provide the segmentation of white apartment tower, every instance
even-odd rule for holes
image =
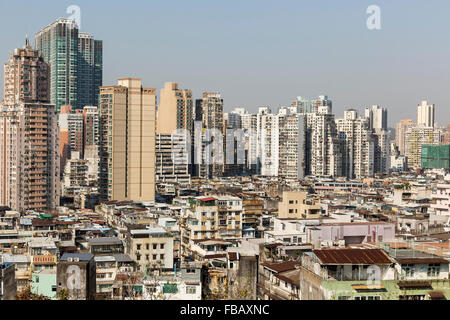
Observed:
[[[433,104],[428,104],[428,100],[427,102],[426,100],[421,102],[422,103],[417,106],[417,124],[418,126],[427,127],[434,127],[435,113],[435,105]]]
[[[374,173],[374,144],[371,138],[371,132],[367,118],[359,117],[356,110],[351,109],[344,112],[344,118],[336,121],[340,140],[344,142],[343,163],[343,171],[348,179],[359,178],[372,177]]]

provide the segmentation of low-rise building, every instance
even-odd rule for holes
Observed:
[[[0,300],[15,300],[17,291],[16,283],[15,278],[15,269],[13,263],[0,263]]]
[[[137,264],[137,270],[144,272],[145,270],[154,266],[165,269],[173,269],[173,247],[174,239],[173,235],[161,227],[152,227],[154,228],[142,229],[130,229],[127,234],[126,239],[126,252]]]

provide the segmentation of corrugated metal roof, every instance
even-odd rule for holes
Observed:
[[[288,261],[284,262],[278,263],[273,264],[263,263],[262,266],[277,273],[283,272],[285,271],[292,270],[296,269],[296,266],[300,266],[302,264],[298,261]]]
[[[384,251],[380,249],[352,249],[347,248],[343,249],[333,249],[313,250],[313,252],[321,262],[322,264],[327,265],[331,265],[352,264],[354,265],[363,264],[367,265],[372,264],[390,264],[393,262]]]

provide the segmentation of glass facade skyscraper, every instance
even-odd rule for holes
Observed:
[[[58,112],[61,106],[66,105],[70,105],[77,109],[81,109],[87,105],[97,106],[99,88],[102,84],[102,41],[96,40],[90,35],[85,33],[80,33],[75,23],[69,19],[60,18],[36,34],[35,39],[35,48],[39,50],[44,59],[50,66],[50,95],[51,103],[55,104]]]

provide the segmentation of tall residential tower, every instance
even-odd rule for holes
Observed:
[[[99,178],[99,190],[102,200],[130,200],[153,201],[155,197],[155,148],[156,88],[142,88],[141,79],[125,78],[118,80],[118,86],[101,87],[99,107],[100,114],[99,125],[99,147],[100,151]]]

